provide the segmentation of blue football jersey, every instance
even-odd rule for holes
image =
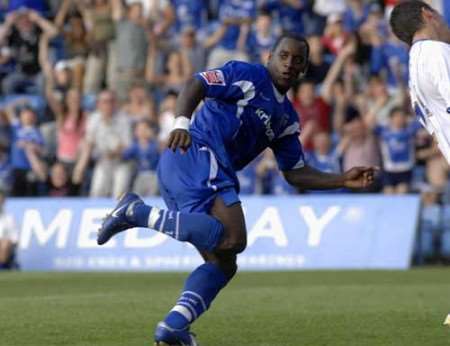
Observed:
[[[420,129],[420,125],[416,120],[403,129],[399,130],[394,130],[387,126],[377,126],[375,129],[375,134],[379,137],[384,169],[389,172],[401,172],[411,170],[415,163],[415,157],[414,150],[415,152],[414,140],[416,133]]]
[[[297,114],[288,98],[277,91],[273,84],[268,70],[263,65],[232,61],[220,68],[196,74],[196,78],[202,82],[206,91],[206,98],[203,105],[196,114],[191,124],[190,131],[195,140],[211,148],[215,153],[219,162],[226,168],[231,168],[235,171],[242,169],[265,149],[269,147],[273,150],[280,170],[288,170],[302,167],[304,163],[304,157],[299,138],[299,122]]]

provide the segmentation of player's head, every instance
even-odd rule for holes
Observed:
[[[402,41],[410,45],[412,45],[414,37],[417,33],[422,32],[427,36],[424,38],[446,41],[450,39],[450,31],[442,16],[435,10],[425,2],[412,0],[400,3],[392,11],[390,19],[390,23],[393,33]]]
[[[274,45],[270,53],[267,66],[273,82],[278,90],[285,93],[292,87],[296,85],[300,79],[304,76],[307,70],[309,57],[309,45],[306,39],[298,34],[290,33],[286,33],[281,35]]]

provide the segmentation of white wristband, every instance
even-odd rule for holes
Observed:
[[[189,130],[190,123],[190,119],[186,117],[182,116],[177,116],[175,119],[173,127],[173,130],[178,129]]]

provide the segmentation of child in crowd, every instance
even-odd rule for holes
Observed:
[[[387,125],[379,125],[374,128],[374,134],[379,138],[384,171],[383,179],[384,193],[393,194],[403,194],[409,192],[412,176],[412,172],[415,162],[415,137],[420,128],[420,124],[416,121],[410,120],[409,117],[401,107],[394,107],[390,113],[389,117],[389,121]]]
[[[148,120],[142,120],[137,122],[134,132],[135,140],[123,153],[123,159],[128,160],[132,160],[136,162],[137,175],[133,185],[133,191],[138,194],[145,196],[156,195],[158,190],[156,170],[160,156],[159,145],[157,141],[155,131]]]

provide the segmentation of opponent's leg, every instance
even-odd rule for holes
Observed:
[[[97,241],[99,245],[106,243],[111,237],[120,232],[133,227],[147,227],[165,234],[177,240],[188,242],[192,244],[201,251],[211,251],[216,248],[223,236],[223,225],[217,218],[203,213],[185,213],[160,209],[145,204],[136,194],[128,193],[122,197],[114,210],[105,219],[98,233]]]
[[[160,345],[175,343],[184,340],[180,338],[184,335],[187,338],[189,334],[189,326],[207,310],[214,299],[222,288],[230,281],[237,271],[236,255],[244,250],[246,245],[246,234],[245,223],[242,210],[240,203],[227,207],[220,198],[217,197],[210,213],[219,220],[224,226],[224,237],[217,251],[211,252],[202,251],[201,253],[206,263],[194,270],[187,279],[183,290],[176,304],[166,317],[164,321],[158,324],[155,334],[155,341]]]

